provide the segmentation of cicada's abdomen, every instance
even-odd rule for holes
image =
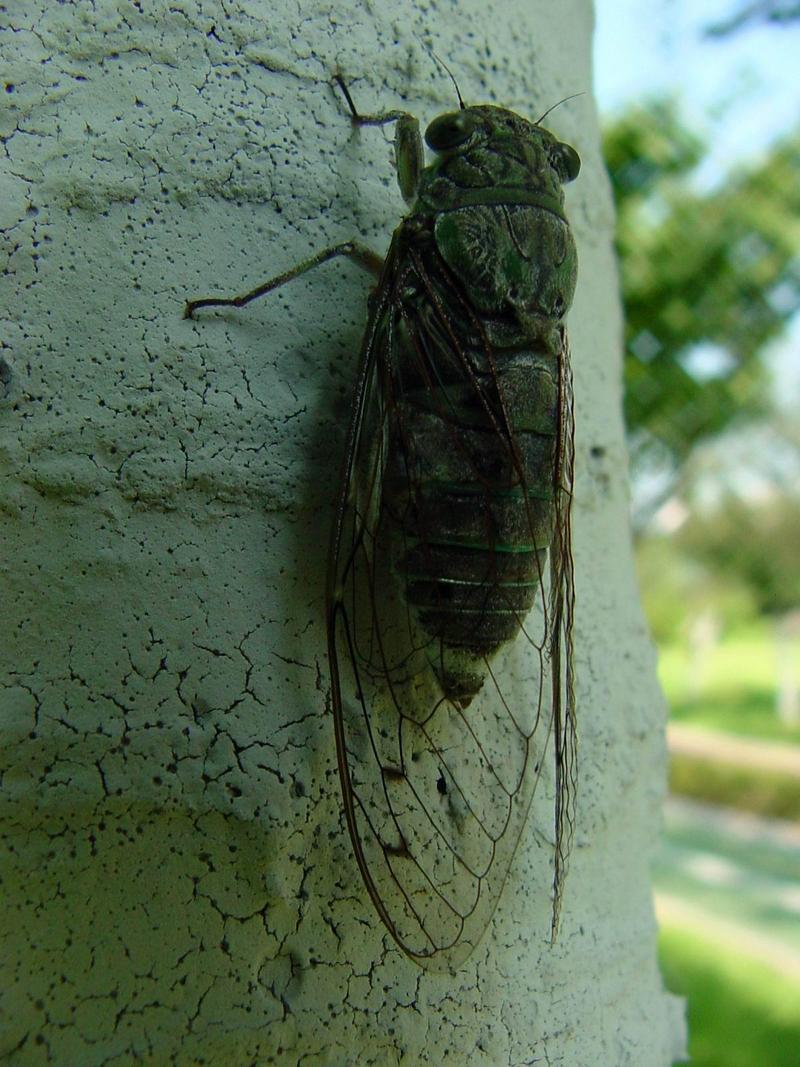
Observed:
[[[494,398],[491,412],[461,403],[444,387],[405,394],[397,413],[384,494],[397,526],[396,569],[403,581],[407,601],[430,643],[429,654],[445,695],[463,706],[479,691],[485,675],[485,660],[517,634],[540,589],[552,532],[558,413],[558,370],[552,358],[529,352],[508,354],[495,378],[481,376],[481,395]],[[507,416],[510,434],[497,433]]]

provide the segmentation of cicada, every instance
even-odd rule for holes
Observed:
[[[359,114],[343,79],[336,77],[356,126],[394,124],[397,180],[410,209],[395,231],[384,260],[354,240],[330,247],[238,298],[203,298],[186,304],[187,317],[206,305],[243,305],[335,257],[347,256],[376,275],[361,352],[328,562],[326,610],[333,715],[344,812],[360,874],[379,916],[400,948],[420,965],[439,970],[460,966],[481,938],[501,894],[552,737],[555,768],[553,937],[574,821],[576,738],[572,655],[573,579],[570,527],[573,457],[572,381],[564,319],[573,297],[578,267],[561,186],[578,176],[578,153],[539,124],[498,106],[464,106],[433,119],[424,135],[434,158],[426,165],[418,121],[405,111]]]

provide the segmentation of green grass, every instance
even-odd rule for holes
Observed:
[[[800,744],[800,726],[788,727],[779,720],[775,708],[777,659],[772,627],[766,622],[759,622],[729,635],[706,653],[701,662],[694,661],[685,643],[661,647],[659,659],[659,675],[671,709],[671,717],[676,721],[743,736]],[[800,641],[795,641],[795,654],[800,662]]]
[[[662,967],[668,988],[688,998],[691,1060],[693,1067],[800,1067],[800,977],[793,981],[767,966],[744,956],[735,944],[720,943],[701,931],[666,925],[661,934]],[[800,727],[790,728],[779,722],[775,708],[777,662],[773,631],[765,621],[727,635],[698,663],[684,646],[672,645],[661,650],[659,672],[675,721],[745,737],[800,745]],[[730,765],[682,755],[671,756],[670,783],[672,791],[727,806],[800,821],[800,779],[754,767]],[[764,913],[764,901],[755,910],[780,939],[780,917]],[[676,882],[669,890],[682,895],[686,888],[672,867],[662,878]],[[713,911],[715,888],[706,888],[706,900],[697,902]],[[781,866],[771,872],[791,884],[791,875]],[[747,923],[744,904],[739,920]],[[796,654],[800,660],[800,642],[796,642]]]
[[[727,636],[707,652],[701,663],[693,662],[687,646],[676,644],[660,649],[659,674],[669,703],[671,720],[733,735],[789,744],[800,744],[800,726],[790,727],[779,721],[775,707],[777,661],[772,626],[762,620]],[[670,787],[674,793],[775,817],[800,820],[800,780],[789,775],[673,754],[671,758]],[[798,640],[796,652],[800,662],[800,644]]]
[[[689,1042],[692,1067],[797,1067],[800,1062],[800,982],[792,982],[770,968],[716,942],[699,937],[695,932],[667,925],[661,929],[660,948],[663,975],[669,989],[688,998]]]
[[[669,786],[672,793],[755,813],[763,816],[800,821],[800,778],[768,771],[755,767],[738,766],[672,753],[670,757]]]

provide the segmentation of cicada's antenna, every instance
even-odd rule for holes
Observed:
[[[548,109],[540,118],[536,120],[535,125],[540,125],[545,118],[559,106],[575,98],[585,95],[585,91],[583,91],[570,95],[562,99]]]
[[[460,110],[464,110],[465,106],[458,84],[455,77],[450,69],[447,65],[436,53],[431,50],[431,54],[436,61],[441,65],[448,75],[451,80],[456,92],[459,104]]]
[[[442,67],[449,77],[456,91],[460,109],[464,110],[465,106],[458,84],[452,72],[445,62],[433,50],[422,38],[416,35],[423,47],[434,60]]]

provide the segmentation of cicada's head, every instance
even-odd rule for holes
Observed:
[[[560,186],[575,179],[580,171],[580,159],[574,148],[558,139],[544,127],[531,122],[508,110],[491,105],[469,106],[441,115],[432,121],[425,132],[425,141],[438,157],[430,169],[437,175],[445,174],[457,184],[471,188],[528,185],[560,195]]]

